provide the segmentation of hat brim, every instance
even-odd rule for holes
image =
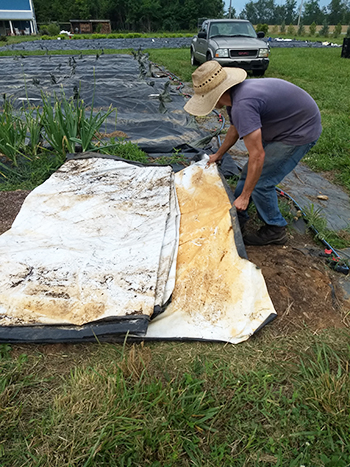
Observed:
[[[225,67],[226,75],[227,75],[224,81],[221,82],[219,86],[208,92],[204,94],[194,94],[188,102],[184,105],[184,110],[190,114],[197,116],[204,116],[209,114],[214,108],[220,98],[227,90],[233,86],[238,84],[244,81],[247,75],[246,71],[240,68],[231,68]]]

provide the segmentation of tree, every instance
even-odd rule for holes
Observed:
[[[340,22],[340,23],[345,24],[347,14],[348,10],[347,2],[343,0],[331,0],[331,3],[327,6],[328,12],[329,10],[328,20],[329,24],[336,24]]]
[[[326,18],[323,22],[323,24],[321,30],[319,32],[319,36],[322,37],[328,37],[329,33],[329,26],[327,21]]]
[[[285,5],[285,22],[289,24],[294,23],[297,15],[296,14],[296,9],[297,1],[295,0],[286,0]]]
[[[316,28],[317,26],[315,22],[311,23],[311,24],[309,28],[309,34],[311,37],[315,36],[316,32]]]
[[[333,37],[335,38],[339,37],[340,33],[341,34],[342,29],[342,25],[343,24],[339,23],[335,26],[333,33]]]
[[[274,11],[275,9],[274,0],[258,0],[255,2],[251,1],[247,3],[241,13],[240,17],[247,19],[254,24],[261,23],[271,24],[274,20]]]
[[[324,20],[324,15],[319,6],[319,0],[310,0],[305,2],[304,6],[303,21],[304,24],[309,25],[313,22],[317,24],[321,24]]]

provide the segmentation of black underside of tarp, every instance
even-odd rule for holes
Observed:
[[[150,317],[143,315],[137,316],[116,318],[112,320],[106,320],[81,326],[67,325],[48,325],[0,326],[0,343],[64,343],[87,342],[109,341],[113,338],[119,338],[122,340],[130,333],[137,336],[144,336],[147,330]]]

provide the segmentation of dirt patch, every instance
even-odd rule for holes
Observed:
[[[25,199],[29,193],[29,191],[18,190],[11,192],[0,192],[0,235],[6,231],[11,227],[13,222],[19,211]]]
[[[270,297],[279,316],[273,324],[276,333],[289,334],[306,327],[316,332],[323,329],[345,327],[344,314],[345,303],[342,290],[338,284],[339,274],[332,271],[326,264],[323,258],[317,258],[317,252],[321,251],[312,241],[311,237],[293,232],[289,234],[288,244],[284,246],[271,245],[264,247],[247,246],[246,248],[249,260],[253,262],[262,269]]]
[[[343,293],[338,283],[343,276],[328,268],[323,258],[319,258],[312,253],[319,248],[313,242],[311,236],[292,232],[287,246],[246,247],[249,260],[261,268],[272,301],[278,314],[278,318],[271,325],[276,334],[290,334],[306,326],[315,332],[330,327],[337,328],[344,327],[344,309],[349,309],[349,304],[343,300]],[[9,229],[29,192],[25,191],[16,191],[12,192],[0,192],[0,234]]]

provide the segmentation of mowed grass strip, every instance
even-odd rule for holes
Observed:
[[[251,466],[348,466],[350,457],[350,394],[348,333],[330,331],[317,336],[304,332],[297,336],[280,339],[266,333],[238,346],[198,343],[170,343],[122,345],[98,344],[69,346],[17,347],[1,346],[0,466],[140,466]]]

